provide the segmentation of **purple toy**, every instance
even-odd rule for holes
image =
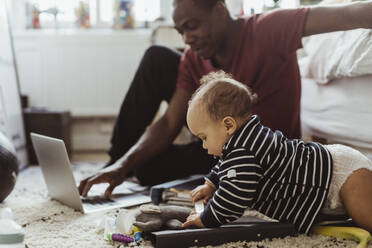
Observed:
[[[133,238],[129,236],[116,233],[112,234],[108,233],[107,235],[107,239],[109,240],[116,241],[127,244],[135,241],[134,238]]]

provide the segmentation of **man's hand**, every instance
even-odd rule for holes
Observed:
[[[185,228],[192,227],[196,227],[203,228],[205,227],[202,222],[200,218],[200,215],[195,212],[192,212],[188,217],[186,221],[182,226]]]
[[[79,187],[78,187],[80,195],[86,197],[90,189],[94,184],[105,183],[109,183],[109,185],[104,194],[106,198],[110,198],[112,193],[112,192],[116,186],[120,185],[126,178],[126,176],[121,165],[122,164],[117,163],[100,171],[96,174],[85,179],[81,181]]]
[[[79,192],[82,196],[86,196],[92,186],[99,183],[108,183],[110,184],[105,193],[105,197],[110,197],[112,192],[115,187],[123,182],[126,178],[127,174],[134,171],[143,164],[167,149],[179,132],[185,122],[188,102],[192,94],[185,89],[177,88],[168,106],[166,113],[160,119],[149,126],[135,144],[113,165],[102,170],[98,173],[81,181],[79,188]]]
[[[209,199],[212,197],[216,189],[216,188],[209,183],[206,182],[205,184],[201,185],[200,185],[190,192],[192,203],[195,204],[195,202],[201,199],[203,199],[204,204],[207,204]]]

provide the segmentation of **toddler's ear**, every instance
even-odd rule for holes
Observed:
[[[237,127],[237,124],[234,118],[230,116],[226,116],[228,117],[224,117],[223,121],[222,121],[226,129],[228,135],[230,135],[234,133]]]

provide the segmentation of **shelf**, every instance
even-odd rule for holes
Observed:
[[[150,36],[152,31],[151,29],[125,29],[121,30],[107,29],[106,28],[102,29],[95,29],[38,29],[20,30],[16,30],[13,34],[15,38],[26,38],[50,36]]]

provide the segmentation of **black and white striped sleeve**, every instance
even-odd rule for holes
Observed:
[[[205,176],[204,179],[208,181],[213,184],[217,189],[219,184],[218,172],[220,164],[220,160],[211,170],[210,173]]]
[[[221,163],[217,174],[219,179],[219,184],[217,190],[205,209],[201,214],[201,220],[205,227],[216,227],[241,217],[247,207],[251,206],[252,202],[256,197],[256,194],[258,182],[262,175],[262,171],[261,166],[256,163],[255,157],[244,148],[237,148],[239,149],[232,150]]]

